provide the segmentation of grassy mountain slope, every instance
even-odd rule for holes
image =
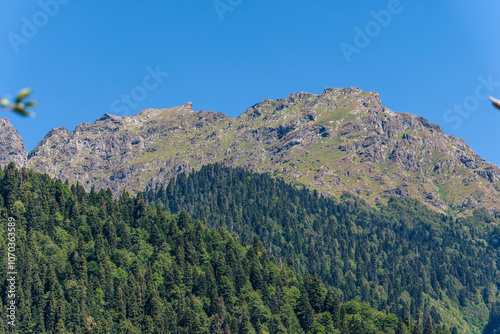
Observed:
[[[92,185],[95,189],[110,188],[116,192],[126,189],[135,193],[146,186],[164,183],[182,171],[197,170],[207,163],[220,162],[271,174],[291,182],[305,185],[324,193],[338,196],[345,191],[356,193],[371,203],[378,201],[386,202],[392,196],[417,198],[436,210],[467,214],[474,208],[485,207],[494,213],[500,211],[500,168],[479,158],[463,141],[452,136],[446,136],[439,127],[418,116],[390,111],[383,106],[377,93],[362,91],[356,88],[336,89],[328,88],[321,94],[293,93],[286,99],[266,100],[253,106],[237,118],[232,118],[220,113],[206,112],[194,112],[190,103],[170,109],[147,109],[135,116],[118,117],[107,114],[92,124],[81,124],[72,133],[63,128],[52,130],[29,155],[27,166],[37,171],[74,182],[80,181],[88,191]]]

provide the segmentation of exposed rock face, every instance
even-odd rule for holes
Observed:
[[[440,127],[418,116],[390,111],[383,106],[377,93],[362,91],[356,88],[337,89],[327,88],[322,94],[294,93],[285,99],[271,100],[267,99],[253,106],[236,118],[213,112],[193,112],[191,103],[170,109],[147,109],[135,116],[118,117],[106,114],[92,124],[81,124],[71,133],[64,128],[52,130],[29,155],[28,167],[73,182],[78,181],[89,189],[92,185],[97,189],[110,187],[115,193],[126,189],[133,192],[165,182],[182,171],[190,171],[210,162],[224,162],[229,165],[241,166],[261,172],[267,172],[290,181],[309,186],[329,194],[339,194],[345,191],[354,192],[371,202],[386,199],[390,196],[412,196],[441,211],[448,209],[466,213],[472,208],[485,207],[493,211],[500,209],[500,168],[485,161],[475,154],[464,141],[444,134]]]
[[[25,148],[23,140],[17,131],[12,125],[7,118],[2,118],[0,121],[0,167],[3,168],[11,162],[15,163],[17,167],[22,167],[26,165],[27,159],[27,152]]]

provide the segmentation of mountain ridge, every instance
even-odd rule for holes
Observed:
[[[191,103],[167,109],[146,109],[134,116],[117,116],[105,114],[91,124],[83,122],[71,132],[64,128],[52,129],[28,156],[27,167],[58,178],[80,183],[87,189],[110,188],[116,193],[126,190],[135,192],[164,183],[181,172],[189,172],[209,163],[218,162],[262,172],[336,196],[346,192],[354,193],[370,202],[385,201],[391,196],[414,197],[438,211],[468,214],[475,208],[486,207],[494,214],[500,211],[500,167],[481,159],[463,140],[445,134],[439,126],[420,116],[395,112],[383,106],[379,94],[352,88],[327,88],[319,95],[304,92],[292,93],[285,99],[266,99],[252,106],[235,118],[213,111],[194,111]]]
[[[0,119],[0,167],[6,167],[11,160],[19,167],[26,165],[28,153],[24,146],[24,142],[16,129],[12,125],[8,119],[4,117]]]

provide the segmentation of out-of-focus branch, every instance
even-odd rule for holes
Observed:
[[[37,101],[27,101],[32,92],[32,88],[25,88],[20,91],[17,95],[13,102],[6,98],[0,98],[0,108],[7,108],[16,113],[23,116],[28,116],[32,117],[36,114],[27,108],[29,108],[37,105]]]
[[[490,99],[495,107],[499,109],[500,109],[500,100],[493,97],[490,97]]]

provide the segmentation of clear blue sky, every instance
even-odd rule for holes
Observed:
[[[81,122],[92,122],[105,113],[134,114],[145,108],[170,107],[192,101],[195,110],[214,110],[235,117],[252,105],[266,98],[285,98],[292,92],[304,91],[320,94],[325,87],[359,87],[364,90],[379,92],[385,106],[393,110],[421,115],[440,125],[446,132],[464,139],[485,159],[500,164],[500,111],[494,109],[485,97],[491,93],[500,98],[500,2],[496,0],[451,0],[433,1],[415,0],[327,1],[200,0],[148,1],[44,0],[40,1],[4,0],[0,2],[0,94],[13,93],[26,86],[35,88],[34,98],[39,101],[36,118],[28,119],[5,113],[24,138],[28,150],[32,150],[50,129],[63,126],[71,130]],[[127,102],[123,95],[131,96]]]

